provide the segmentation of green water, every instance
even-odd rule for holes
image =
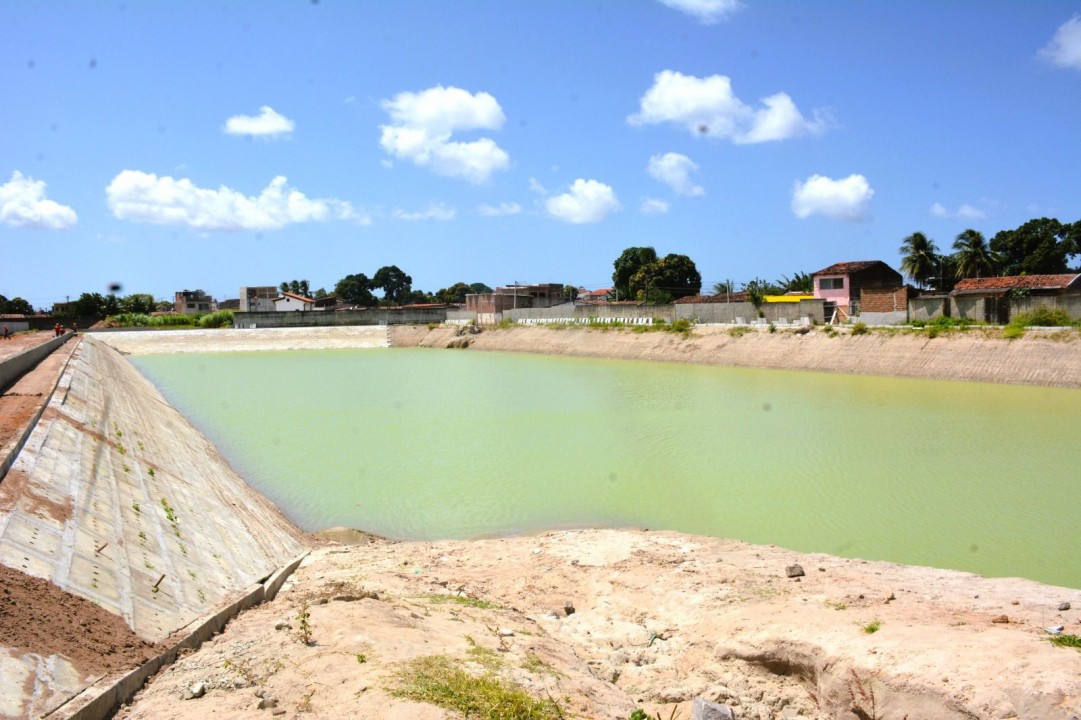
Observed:
[[[855,557],[961,569],[997,576],[1021,576],[1081,588],[1078,522],[1081,391],[1072,390],[504,354],[400,349],[146,356],[132,359],[196,425],[213,438],[241,474],[306,530],[346,525],[394,538],[431,539],[526,533],[550,528],[634,526],[720,536]]]

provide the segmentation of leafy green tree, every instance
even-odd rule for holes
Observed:
[[[434,295],[424,291],[411,289],[407,294],[401,297],[401,305],[418,304],[423,304],[439,302],[443,302]]]
[[[453,303],[460,304],[465,302],[465,295],[472,293],[471,287],[463,282],[458,282],[451,286],[440,290],[435,293],[435,298],[437,302],[446,303]]]
[[[157,308],[157,302],[153,295],[144,293],[136,293],[125,296],[119,300],[119,307],[121,312],[147,314],[154,312]]]
[[[412,278],[395,265],[381,267],[375,274],[371,283],[372,287],[382,289],[384,293],[384,301],[388,304],[401,304],[402,300],[411,292]]]
[[[1016,229],[1000,231],[990,240],[990,248],[1002,258],[1002,270],[1007,275],[1034,274],[1056,274],[1068,272],[1068,256],[1081,254],[1081,221],[1070,224],[1062,224],[1057,219],[1041,218],[1031,220]]]
[[[80,316],[101,317],[106,316],[106,298],[99,293],[82,293],[74,305],[75,314]]]
[[[281,292],[286,292],[307,297],[309,296],[309,284],[308,280],[295,280],[285,281],[280,284],[279,288]]]
[[[483,283],[477,282],[478,283],[473,283],[469,286],[471,293],[480,294],[490,293],[493,292],[493,288]]]
[[[901,266],[902,272],[912,280],[922,287],[926,287],[928,282],[940,268],[938,250],[934,243],[921,232],[915,232],[905,238],[899,250],[902,257]]]
[[[658,260],[657,252],[651,247],[632,247],[624,250],[614,262],[614,271],[612,276],[613,286],[613,292],[618,299],[629,299],[637,296],[631,285],[631,280],[643,267]]]
[[[679,254],[670,254],[665,257],[643,265],[630,279],[629,288],[631,296],[652,304],[663,304],[685,296],[698,294],[701,289],[701,277],[694,263],[688,256]]]
[[[996,254],[989,248],[983,235],[974,229],[967,229],[956,237],[953,247],[955,251],[954,257],[956,265],[955,276],[959,279],[974,277],[990,277],[995,275],[999,264],[999,260]]]
[[[784,275],[776,284],[779,288],[781,295],[790,292],[800,292],[809,294],[813,293],[813,278],[805,272],[797,272],[790,278]]]
[[[315,291],[313,296],[315,299],[319,299],[327,297],[328,293],[322,286]]]
[[[32,315],[34,311],[30,303],[22,297],[15,297],[9,300],[0,295],[0,312],[15,314]]]
[[[370,307],[378,304],[372,292],[372,281],[363,273],[349,275],[338,282],[335,287],[335,294],[344,302],[351,305],[357,305]]]
[[[567,300],[572,302],[578,297],[579,291],[577,287],[570,285],[564,285],[564,295]]]

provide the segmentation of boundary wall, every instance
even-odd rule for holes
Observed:
[[[447,310],[443,308],[419,308],[387,309],[373,308],[366,310],[331,311],[255,312],[236,312],[233,317],[233,327],[239,329],[287,327],[308,327],[370,325],[413,324],[442,323],[447,319]]]
[[[68,340],[74,336],[70,332],[52,339],[16,356],[0,362],[0,391],[5,390],[19,378],[35,366],[43,359]]]

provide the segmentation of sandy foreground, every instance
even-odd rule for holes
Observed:
[[[692,700],[699,696],[727,704],[738,718],[1081,718],[1081,651],[1051,645],[1047,627],[1081,636],[1081,591],[1016,579],[986,579],[964,573],[807,554],[726,540],[637,530],[580,530],[528,537],[452,542],[386,542],[346,529],[312,545],[314,549],[275,600],[241,614],[211,641],[162,672],[117,717],[129,718],[277,717],[446,718],[460,715],[395,696],[396,675],[414,659],[439,655],[476,676],[491,674],[557,704],[563,717],[627,718],[635,708],[688,719]],[[728,335],[711,331],[684,341],[665,332],[643,335],[524,328],[471,335],[470,347],[701,362],[697,355],[751,356],[747,345],[732,353]],[[996,353],[1017,357],[1051,356],[1052,371],[997,380],[1070,385],[1080,363],[1075,341],[1025,341],[1003,349],[971,337],[953,346],[938,344],[916,366],[923,368],[965,367],[965,353]],[[461,345],[456,329],[419,327],[361,331],[335,347]],[[227,341],[236,349],[281,349],[281,338],[301,349],[322,339],[295,330]],[[171,334],[140,339],[147,343],[181,343],[184,351],[213,351],[217,337]],[[842,355],[868,368],[890,355],[876,344],[849,345]],[[161,351],[136,345],[134,333],[98,334],[97,339],[128,337],[123,353]],[[823,344],[864,338],[813,339],[806,357],[821,357]],[[917,357],[911,338],[890,338],[907,358]],[[766,344],[799,340],[761,335]]]

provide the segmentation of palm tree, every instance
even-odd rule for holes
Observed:
[[[997,254],[991,250],[982,234],[972,229],[967,229],[956,237],[953,247],[956,252],[956,277],[960,279],[972,277],[994,276],[1000,263]]]
[[[937,254],[938,250],[934,243],[921,232],[915,232],[905,238],[899,250],[902,256],[901,269],[908,277],[922,287],[926,286],[928,280],[934,276],[935,272],[940,266],[940,260]]]

